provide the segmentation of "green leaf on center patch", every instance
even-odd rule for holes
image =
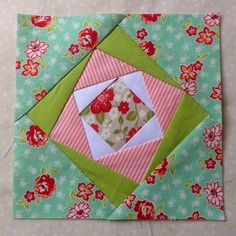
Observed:
[[[121,115],[120,115],[118,120],[120,125],[121,124],[123,123],[123,119]]]
[[[100,113],[96,115],[96,119],[101,125],[103,122],[105,117],[103,112],[100,112]]]
[[[131,111],[127,114],[126,119],[130,121],[131,121],[135,120],[137,116],[137,112],[135,111]]]
[[[146,119],[147,117],[147,121],[151,119],[154,115],[154,112],[153,111],[149,111],[147,114]]]

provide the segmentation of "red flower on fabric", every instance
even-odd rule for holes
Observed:
[[[210,28],[204,27],[203,31],[199,32],[199,36],[196,40],[196,42],[201,43],[205,43],[207,45],[211,45],[213,41],[213,37],[216,33],[214,31],[210,31],[209,29]]]
[[[202,70],[203,64],[202,62],[198,61],[196,61],[193,65],[195,70],[200,70],[198,71]]]
[[[218,180],[217,182],[206,183],[206,188],[204,188],[204,190],[207,196],[208,203],[217,207],[219,207],[221,203],[222,202],[224,201],[223,194],[223,187],[219,185],[219,184]]]
[[[143,28],[136,31],[136,38],[141,40],[145,40],[144,39],[148,34],[148,33],[145,28]]]
[[[223,212],[224,210],[224,206],[223,204],[220,208]]]
[[[118,112],[119,110],[122,114],[126,114],[129,110],[129,104],[130,103],[121,101],[118,107]]]
[[[196,35],[197,31],[197,28],[193,26],[189,26],[187,30],[186,29],[186,33],[190,36],[192,36]]]
[[[142,201],[137,201],[134,208],[134,211],[137,212],[137,218],[141,220],[149,220],[154,219],[155,211],[155,207],[153,203],[149,201],[144,200]]]
[[[76,44],[71,44],[69,48],[68,47],[68,52],[69,50],[71,54],[74,55],[78,53],[79,53],[79,46]]]
[[[96,132],[99,132],[99,125],[98,125],[94,123],[90,125]]]
[[[160,176],[163,176],[166,172],[167,171],[166,167],[168,166],[168,162],[166,158],[165,160],[163,160],[161,164],[156,168],[154,168],[156,169],[152,172]]]
[[[78,193],[75,195],[79,198],[82,198],[87,201],[88,201],[89,197],[93,194],[92,188],[94,187],[94,184],[91,183],[87,184],[83,183],[79,183],[78,186]]]
[[[194,211],[196,212],[192,212],[192,216],[188,217],[187,220],[205,220],[205,218],[201,216],[200,215],[199,211]]]
[[[196,193],[199,194],[201,190],[201,186],[200,185],[196,183],[196,184],[191,185],[192,193]]]
[[[43,174],[43,175],[36,177],[34,184],[34,189],[36,193],[39,197],[46,198],[50,197],[55,190],[56,190],[56,186],[55,179],[51,177],[51,176],[47,174]]]
[[[179,85],[182,87],[185,92],[186,92],[191,96],[192,96],[196,95],[197,91],[197,85],[195,81],[189,81],[185,82]]]
[[[80,203],[75,203],[74,205],[69,211],[66,216],[69,219],[86,219],[90,216],[89,213],[91,210],[91,209],[88,203],[86,202],[78,202]]]
[[[168,220],[169,219],[167,215],[162,212],[157,215],[157,220]]]
[[[140,43],[139,46],[141,49],[145,51],[148,56],[151,56],[155,54],[156,48],[155,49],[154,45],[152,41],[144,41]]]
[[[140,14],[141,19],[147,24],[149,24],[153,22],[156,22],[161,15],[162,14]]]
[[[32,124],[29,128],[29,129],[26,133],[26,138],[28,141],[28,143],[34,147],[39,147],[45,145],[48,140],[48,138],[44,132],[37,126],[33,125]]]
[[[91,112],[95,114],[97,114],[101,112],[108,112],[110,111],[112,107],[111,102],[114,98],[114,94],[113,89],[108,89],[103,92],[94,100],[90,106]]]
[[[146,183],[149,184],[154,184],[155,182],[155,177],[156,179],[155,175],[150,174],[150,176],[149,174],[146,178]]]
[[[100,190],[96,190],[95,193],[95,198],[101,200],[103,200],[105,196],[103,192]]]
[[[16,70],[19,70],[21,67],[21,62],[20,61],[16,61]]]
[[[185,66],[186,65],[181,65],[180,68],[181,73],[180,75],[180,79],[187,81],[190,80],[196,80],[197,76],[197,74],[195,70],[194,71],[194,67],[193,64],[192,64]]]
[[[205,22],[205,24],[209,26],[209,27],[218,26],[220,25],[220,13],[210,13],[206,14],[203,18]]]
[[[128,208],[131,209],[132,208],[132,204],[136,197],[134,194],[129,194],[128,198],[124,200],[123,204],[124,202]]]
[[[32,191],[26,191],[26,192],[24,196],[25,200],[28,202],[34,201],[35,199],[35,193]]]
[[[128,133],[128,137],[127,137],[125,142],[127,143],[142,127],[137,128],[139,129],[133,128],[131,128]]]
[[[21,74],[24,76],[29,76],[27,75],[36,76],[38,75],[38,69],[37,67],[41,64],[37,62],[34,62],[30,59],[28,59],[26,64],[24,65],[23,66],[24,69]]]
[[[221,143],[222,139],[222,131],[220,125],[212,125],[211,127],[207,128],[205,128],[205,133],[202,135],[205,137],[204,140],[206,147],[210,149],[217,149]]]
[[[32,16],[31,17],[31,22],[33,26],[42,28],[46,27],[50,25],[52,21],[52,17],[50,16],[42,16],[34,15]]]
[[[220,160],[221,167],[223,164],[223,150],[221,148],[217,148],[216,150],[215,148],[216,158],[218,160]]]
[[[210,95],[211,98],[213,99],[217,99],[221,101],[222,101],[222,88],[221,81],[217,87],[212,87],[212,91],[213,91]]]
[[[86,50],[90,50],[94,48],[97,44],[99,41],[99,36],[96,30],[92,29],[91,27],[87,27],[79,32],[78,37],[78,42],[81,47],[82,48]]]
[[[207,169],[214,169],[216,164],[216,161],[212,158],[211,157],[209,158],[206,160],[205,159],[205,164]]]
[[[133,94],[133,99],[134,103],[139,103],[137,104],[142,103],[141,99],[137,96],[136,97],[136,93],[135,95],[131,90],[132,96]]]
[[[45,89],[44,88],[41,92],[37,93],[34,95],[36,100],[39,101],[44,97],[47,93]]]

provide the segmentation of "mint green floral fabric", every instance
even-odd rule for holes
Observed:
[[[220,32],[220,17],[219,13],[210,13],[208,14],[159,14],[158,18],[142,15],[132,14],[127,17],[118,25],[144,50],[177,82],[213,117],[219,122],[221,122],[221,97],[210,96],[216,89],[221,90],[220,57],[220,46],[219,42]],[[192,76],[188,79],[183,79],[184,75],[184,67],[189,67],[194,66],[193,71],[189,68],[190,73],[186,72]],[[199,34],[206,29],[213,33],[207,33],[206,41],[197,39],[201,38]],[[202,35],[204,40],[204,33]]]
[[[14,191],[13,202],[13,216],[16,218],[72,218],[83,219],[87,218],[100,219],[105,219],[109,217],[115,208],[113,204],[106,197],[101,190],[96,187],[73,163],[69,161],[67,157],[58,149],[54,143],[45,136],[42,132],[37,134],[44,138],[40,145],[35,143],[33,144],[30,136],[33,135],[30,130],[32,130],[36,127],[26,115],[17,122],[15,127],[14,154],[14,176],[13,187]],[[80,215],[77,211],[81,211]]]
[[[124,16],[119,14],[103,14],[67,17],[59,16],[38,16],[22,15],[18,14],[17,36],[16,71],[16,82],[17,92],[15,117],[18,118],[25,114],[28,110],[74,67],[78,63],[111,31]],[[97,32],[97,37],[93,36],[94,41],[91,41],[90,45],[78,44],[78,42],[85,33],[91,33]],[[89,28],[91,32],[83,31]],[[82,33],[79,40],[78,34]]]
[[[151,175],[147,177],[145,181],[136,189],[112,215],[109,219],[150,219],[165,220],[172,219],[205,220],[203,219],[214,220],[224,220],[223,190],[222,185],[222,160],[218,151],[214,151],[210,148],[206,149],[207,142],[204,138],[208,128],[220,126],[215,120],[208,116],[163,162],[160,166],[155,169]],[[221,150],[221,142],[219,147]]]

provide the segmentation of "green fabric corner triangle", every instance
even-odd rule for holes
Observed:
[[[117,207],[122,203],[124,199],[126,199],[128,195],[138,187],[138,184],[124,176],[120,175],[119,173],[115,172],[104,166],[95,161],[88,158],[71,149],[64,145],[54,141],[55,144],[80,170],[82,172],[96,185],[100,188],[111,202]]]
[[[174,115],[160,144],[154,155],[151,163],[148,169],[147,174],[148,176],[175,148],[181,143],[184,138],[188,136],[198,124],[204,120],[208,115],[208,114],[192,97],[185,93],[181,99],[181,100]]]
[[[153,59],[146,55],[146,53],[138,47],[138,46],[130,36],[118,26],[114,30],[111,34],[104,39],[97,47],[99,49],[103,51],[112,56],[116,57],[121,60],[153,76],[158,78],[163,81],[176,87],[180,88],[177,82],[171,79],[168,75]]]
[[[48,135],[49,135],[56,122],[62,111],[77,82],[85,67],[89,59],[91,54],[88,55],[64,77],[47,95],[30,110],[26,115],[36,124]]]

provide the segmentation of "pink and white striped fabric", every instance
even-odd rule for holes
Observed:
[[[147,169],[151,159],[160,141],[161,140],[153,140],[153,141],[146,143],[105,156],[97,161],[102,164],[115,171],[137,182],[141,181]],[[90,158],[92,158],[85,132],[79,114],[75,100],[73,95],[71,95],[60,117],[50,135],[51,138]],[[139,70],[97,49],[92,55],[82,75],[75,88],[75,90],[82,88],[126,74]],[[142,73],[147,90],[152,101],[153,106],[163,132],[164,133],[169,123],[184,92],[181,90],[170,85],[143,72]]]
[[[137,146],[126,149],[122,151],[105,156],[102,158],[98,160],[98,162],[119,173],[133,180],[138,183],[141,182],[149,165],[152,158],[160,142],[160,140],[154,140],[147,143],[141,144]]]
[[[64,109],[59,118],[50,135],[50,138],[61,143],[82,154],[89,157],[90,158],[92,158],[90,150],[85,132],[83,126],[82,122],[79,115],[78,110],[74,96],[72,94],[64,108]]]
[[[166,83],[150,75],[143,72],[142,71],[142,76],[144,80],[148,93],[153,105],[153,107],[159,122],[163,132],[164,134],[166,130],[171,119],[174,114],[178,104],[181,98],[184,93],[184,91]]]
[[[93,53],[86,67],[75,88],[75,90],[76,90],[96,84],[113,78],[133,72],[137,71],[137,68],[134,67],[124,62],[120,61],[120,60],[105,53],[98,49],[96,49]]]

